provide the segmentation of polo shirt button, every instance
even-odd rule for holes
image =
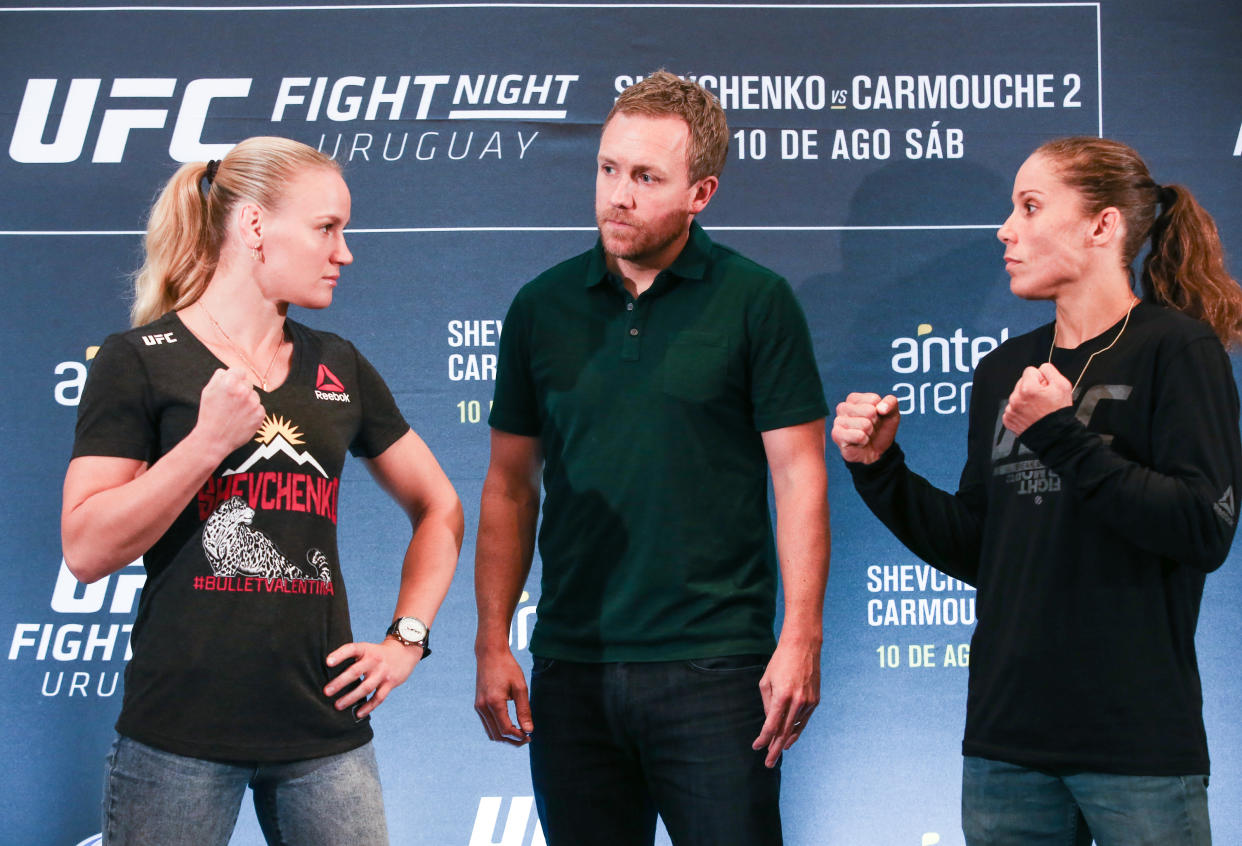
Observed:
[[[634,308],[634,303],[629,301],[626,305],[626,310],[631,312]]]
[[[628,333],[632,336],[636,336],[639,334],[639,330],[636,328],[631,328]]]

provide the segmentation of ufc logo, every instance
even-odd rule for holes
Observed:
[[[1094,385],[1085,391],[1074,416],[1087,427],[1100,403],[1106,401],[1125,401],[1132,394],[1133,386],[1119,385]],[[994,463],[1003,461],[1016,455],[1031,454],[1031,450],[1017,442],[1017,436],[1003,425],[1003,415],[1007,402],[1002,400],[997,414],[994,431],[992,457]],[[1111,443],[1113,438],[1111,434],[1097,433],[1106,444]]]
[[[99,98],[102,79],[81,78],[69,81],[63,111],[52,141],[43,142],[59,80],[53,79],[28,79],[9,149],[11,159],[23,163],[66,163],[76,161],[82,154]],[[186,85],[176,112],[169,148],[170,157],[177,162],[197,161],[224,157],[232,144],[202,144],[201,136],[212,100],[227,97],[236,98],[249,96],[252,78],[192,80]],[[131,130],[164,129],[171,111],[166,102],[152,102],[153,108],[104,108],[91,160],[100,163],[121,162]],[[174,96],[178,80],[172,78],[117,78],[111,84],[108,97],[167,101]]]

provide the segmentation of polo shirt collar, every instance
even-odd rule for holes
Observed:
[[[707,276],[708,260],[713,242],[696,220],[692,222],[688,240],[682,251],[674,261],[665,271],[679,278],[704,280]],[[609,274],[601,239],[598,239],[590,258],[585,279],[585,287],[592,287],[605,281]]]

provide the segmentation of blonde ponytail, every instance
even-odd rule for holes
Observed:
[[[206,199],[200,188],[208,163],[196,162],[183,165],[171,178],[157,199],[149,215],[145,245],[146,259],[134,277],[134,300],[131,310],[131,323],[136,326],[151,322],[169,311],[189,304],[198,298],[214,270],[218,250],[213,254],[208,248]]]

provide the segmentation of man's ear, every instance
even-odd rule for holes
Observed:
[[[718,188],[719,181],[717,176],[708,176],[698,181],[692,188],[690,207],[690,212],[697,215],[706,207]]]

